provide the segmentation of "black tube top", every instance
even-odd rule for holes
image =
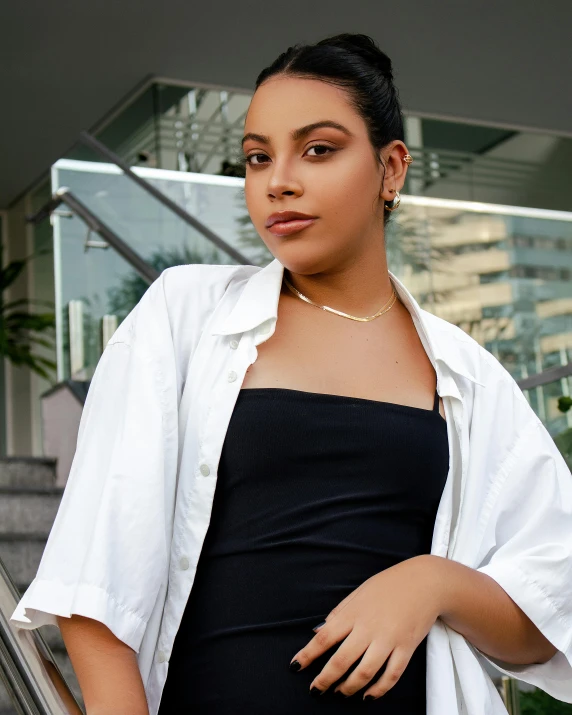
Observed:
[[[446,422],[438,412],[438,394],[431,410],[366,399],[280,388],[253,388],[240,390],[227,430],[220,461],[211,519],[198,563],[196,576],[174,644],[158,715],[186,713],[193,715],[289,715],[354,713],[366,709],[387,715],[426,715],[426,639],[419,645],[399,682],[380,699],[363,703],[363,690],[344,700],[333,696],[333,687],[317,699],[309,696],[309,685],[340,645],[334,647],[305,669],[293,674],[288,668],[292,657],[314,637],[312,630],[342,599],[372,575],[416,555],[430,552],[435,516],[448,472],[449,458]]]

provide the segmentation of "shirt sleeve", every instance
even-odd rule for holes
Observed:
[[[171,503],[170,493],[176,462],[177,432],[171,393],[166,387],[165,372],[170,369],[167,359],[158,364],[157,356],[149,347],[149,341],[169,342],[165,321],[160,319],[151,301],[162,290],[158,280],[123,323],[104,349],[92,379],[80,421],[76,449],[66,487],[35,578],[19,602],[10,620],[16,627],[31,629],[47,624],[57,625],[56,616],[82,615],[104,623],[117,637],[138,652],[160,588],[168,574],[168,520],[166,515]],[[143,331],[140,339],[137,335],[137,323]]]
[[[530,420],[518,443],[510,469],[501,488],[488,524],[486,537],[490,548],[478,570],[494,579],[559,651],[546,663],[519,665],[507,663],[476,652],[504,673],[538,687],[559,700],[572,703],[572,474],[548,432],[530,408]]]

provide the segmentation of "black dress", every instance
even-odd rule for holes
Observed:
[[[309,685],[341,643],[296,674],[288,669],[291,659],[314,636],[313,630],[340,601],[372,575],[416,555],[430,552],[435,516],[448,472],[449,458],[446,422],[438,412],[438,394],[431,410],[366,399],[281,388],[241,389],[229,424],[220,461],[211,519],[199,560],[195,579],[174,644],[158,715],[289,715],[354,713],[366,709],[387,715],[426,715],[426,638],[422,641],[398,683],[379,699],[363,702],[364,689],[346,699],[332,696],[333,687],[317,698],[309,696]]]

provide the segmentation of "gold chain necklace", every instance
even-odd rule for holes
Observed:
[[[357,321],[364,322],[368,322],[389,311],[394,304],[397,298],[397,294],[392,286],[392,296],[389,300],[378,312],[371,316],[365,317],[356,317],[331,308],[327,306],[320,305],[314,302],[305,296],[294,287],[287,279],[285,275],[283,275],[284,282],[293,293],[303,300],[310,304],[329,312]]]

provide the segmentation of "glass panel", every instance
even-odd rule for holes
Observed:
[[[403,281],[424,308],[459,326],[495,355],[516,380],[568,363],[572,341],[572,214],[430,198],[405,196],[399,211],[394,213],[387,230],[387,248],[390,267]],[[568,382],[559,381],[530,391],[527,396],[532,406],[554,435],[565,428],[569,419],[558,410],[557,399],[566,393]]]
[[[89,232],[85,223],[62,206],[54,215],[55,263],[59,378],[90,379],[102,349],[104,323],[112,332],[113,320],[119,324],[140,298],[148,284],[111,248],[96,234]],[[54,192],[65,185],[98,218],[159,272],[169,266],[192,263],[233,264],[235,259],[213,243],[112,165],[100,163],[62,160],[53,165],[52,186]],[[272,258],[253,227],[244,203],[243,179],[151,169],[136,169],[143,177],[241,253],[250,264],[264,265]],[[72,338],[70,342],[70,315]]]
[[[209,241],[204,236],[112,165],[99,163],[62,160],[55,165],[53,172],[53,190],[66,187],[102,221],[151,264],[158,268],[179,263],[235,263],[234,259]],[[255,263],[264,262],[270,258],[250,222],[243,197],[243,180],[235,177],[225,177],[152,169],[135,168],[134,171],[218,235],[233,248]]]
[[[572,345],[572,213],[548,211],[404,195],[400,209],[394,213],[387,229],[387,249],[390,268],[398,275],[425,308],[462,328],[495,355],[517,380],[569,362]],[[147,285],[125,262],[93,235],[85,249],[87,229],[79,218],[58,218],[57,222],[56,283],[58,287],[60,359],[64,375],[85,374],[87,380],[99,356],[102,342],[102,319],[111,314],[119,323],[140,297]],[[181,263],[235,263],[233,259],[110,164],[62,160],[55,165],[53,173],[54,190],[65,185],[92,211],[157,270]],[[134,169],[138,173],[244,255],[249,264],[264,265],[273,259],[252,225],[244,201],[242,178],[142,168]],[[536,388],[526,393],[530,403],[554,434],[564,428],[570,419],[558,411],[557,401],[569,384],[560,381],[549,387]],[[81,298],[82,306],[72,305],[72,320],[84,326],[84,372],[75,373],[69,363],[69,302]],[[108,331],[114,319],[106,319]]]
[[[90,236],[90,246],[85,248],[87,228],[83,221],[66,210],[60,209],[54,219],[54,245],[55,267],[58,364],[58,381],[70,378],[81,381],[90,380],[103,348],[103,326],[104,316],[115,316],[117,326],[142,296],[148,285],[114,250],[101,241],[97,235]],[[73,367],[71,348],[73,342]],[[70,335],[70,318],[72,327]]]

